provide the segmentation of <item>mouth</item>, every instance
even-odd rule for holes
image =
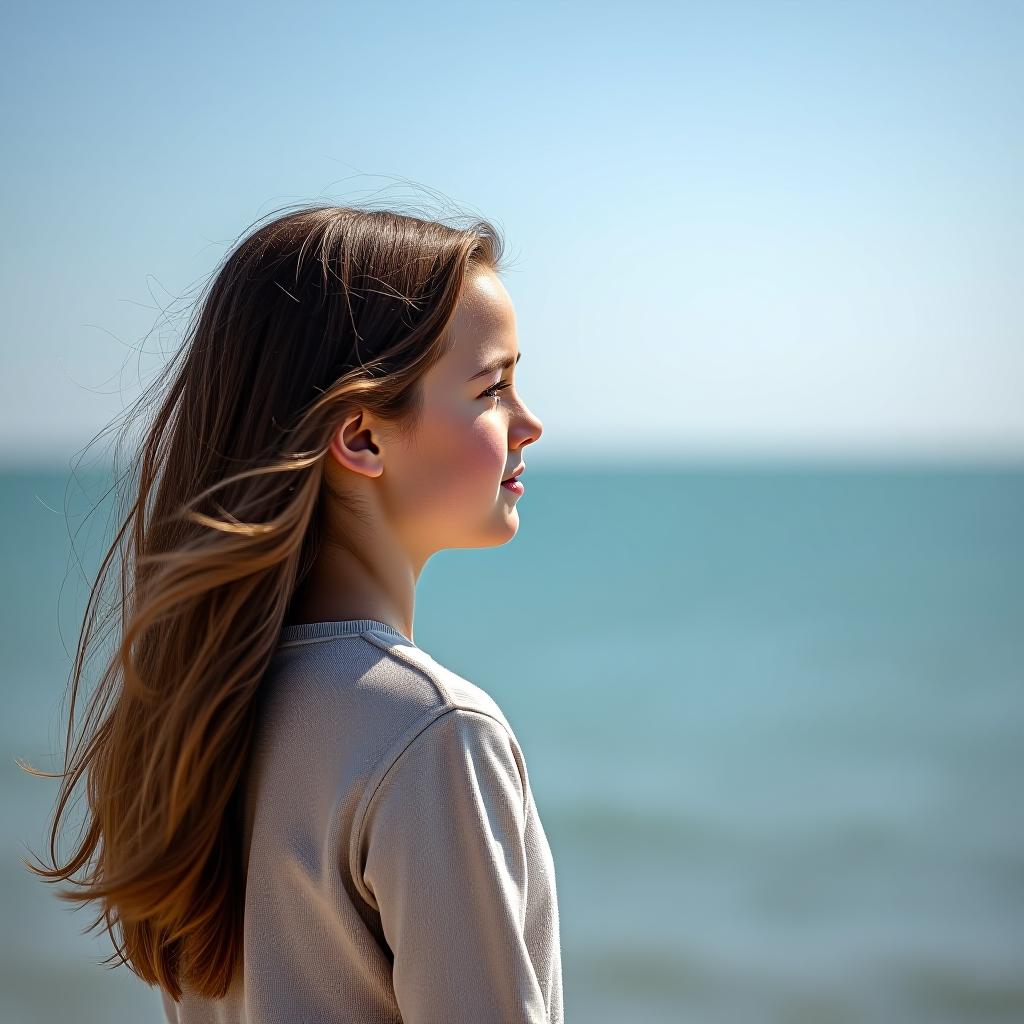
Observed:
[[[518,478],[525,469],[525,464],[520,464],[511,476],[501,482],[501,487],[514,493],[519,494],[523,494],[525,489],[523,484]]]

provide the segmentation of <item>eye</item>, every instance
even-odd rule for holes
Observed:
[[[481,396],[497,398],[500,396],[496,393],[511,386],[511,382],[502,382],[500,381],[483,392]]]

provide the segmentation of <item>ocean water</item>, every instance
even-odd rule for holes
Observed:
[[[815,1024],[1024,1021],[1024,470],[952,468],[692,466],[602,471],[569,465],[528,469],[517,537],[501,548],[442,552],[428,563],[417,592],[417,644],[496,696],[519,737],[555,860],[561,917],[566,1019],[571,1024],[673,1022]],[[95,909],[73,910],[18,862],[29,848],[43,854],[56,781],[31,779],[13,763],[16,756],[53,771],[63,739],[62,700],[89,583],[109,524],[104,513],[83,519],[102,491],[99,479],[41,470],[0,475],[4,555],[2,768],[0,1019],[7,1023],[161,1021],[158,996],[127,970],[99,965],[114,950],[102,936],[82,934]]]

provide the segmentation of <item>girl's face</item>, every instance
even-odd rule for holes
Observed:
[[[453,348],[423,376],[423,416],[414,435],[387,439],[383,452],[382,471],[377,482],[384,512],[410,552],[415,552],[424,560],[439,549],[493,546],[507,542],[517,531],[519,494],[500,485],[525,461],[524,448],[542,435],[542,423],[527,407],[515,389],[515,362],[519,358],[514,310],[506,289],[494,271],[480,270],[469,276],[452,323]]]

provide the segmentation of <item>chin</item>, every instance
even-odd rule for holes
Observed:
[[[476,540],[467,540],[463,543],[455,545],[446,545],[450,547],[464,549],[474,549],[496,547],[507,543],[517,535],[519,524],[519,519],[517,514],[513,514],[504,518],[500,524],[478,534]]]
[[[506,543],[517,534],[519,526],[519,517],[517,512],[514,508],[505,521],[505,538],[498,543]]]
[[[513,509],[511,512],[503,517],[499,525],[494,530],[490,531],[492,538],[487,546],[499,546],[506,543],[516,536],[519,528],[519,520],[518,513]]]

